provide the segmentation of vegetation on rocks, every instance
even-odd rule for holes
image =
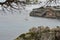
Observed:
[[[35,27],[34,27],[30,29],[29,28],[29,32],[22,34],[15,39],[16,40],[60,40],[60,27],[58,26],[54,28],[47,27],[41,26],[37,28]]]

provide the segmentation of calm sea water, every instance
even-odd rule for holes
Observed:
[[[35,6],[37,5],[32,6],[34,5],[30,6],[27,6],[25,10],[21,10],[23,11],[21,13],[15,12],[12,14],[7,13],[7,15],[0,15],[0,36],[0,40],[13,40],[22,33],[24,33],[28,31],[31,27],[34,27],[43,26],[41,25],[46,26],[52,27],[56,26],[60,26],[60,20],[56,19],[50,19],[37,17],[31,17],[29,16],[30,10],[31,12],[33,8],[38,8],[39,6],[40,5]],[[0,11],[0,14],[4,13],[1,11]]]

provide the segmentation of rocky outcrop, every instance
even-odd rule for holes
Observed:
[[[15,39],[16,40],[60,40],[60,27],[58,25],[56,28],[52,28],[41,26],[37,28],[35,27],[31,28],[29,31],[29,32],[22,34]]]
[[[51,7],[47,6],[49,7],[42,7],[34,9],[33,10],[30,14],[30,16],[39,17],[52,18],[56,18],[60,19],[60,9],[55,7]]]

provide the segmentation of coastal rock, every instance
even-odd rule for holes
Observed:
[[[41,26],[37,28],[33,28],[29,30],[30,31],[24,34],[22,34],[16,38],[15,40],[60,40],[60,27],[58,26],[56,28],[43,27],[43,26]],[[32,29],[34,29],[34,30],[32,30]],[[30,30],[32,30],[31,32]],[[36,30],[36,32],[34,30]],[[42,31],[42,30],[44,30]],[[33,31],[33,32],[32,31]]]
[[[34,9],[33,10],[30,14],[30,16],[39,17],[52,18],[57,19],[55,18],[60,19],[60,8],[58,8],[54,6],[51,7],[49,6],[45,7],[42,7]]]

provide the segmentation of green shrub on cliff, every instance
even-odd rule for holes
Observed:
[[[20,36],[15,39],[16,40],[60,40],[60,27],[58,26],[54,28],[44,27],[45,26],[41,26],[37,28],[35,27],[32,28],[29,30],[30,31],[24,34],[21,34]]]

